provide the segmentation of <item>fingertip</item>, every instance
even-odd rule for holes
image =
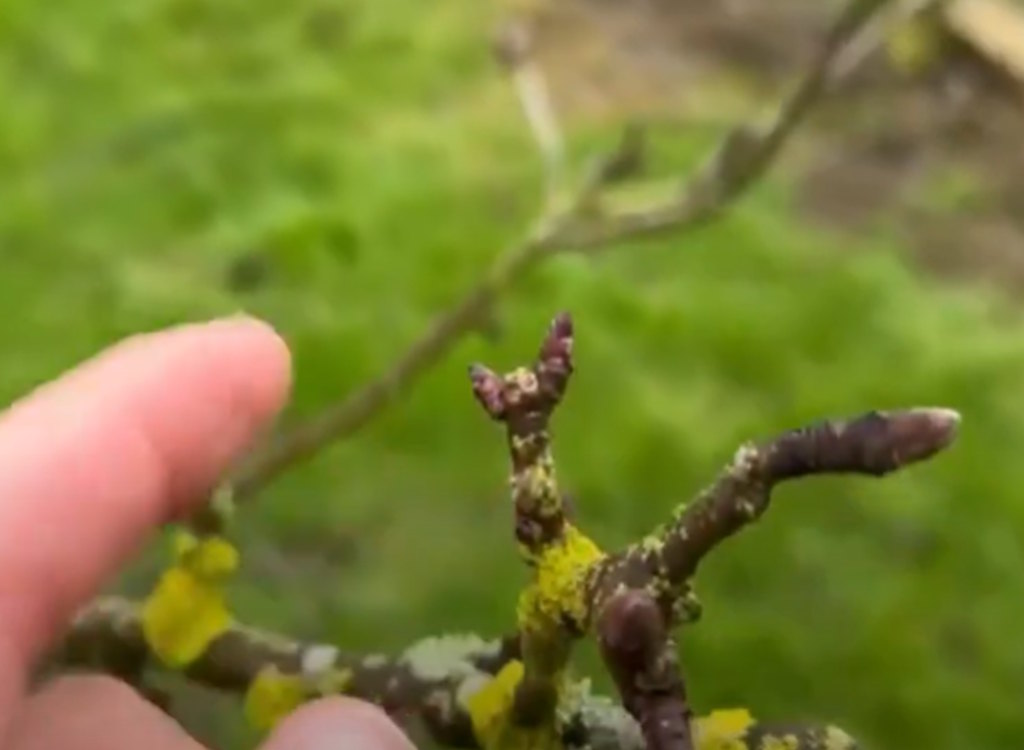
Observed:
[[[260,750],[415,750],[413,745],[399,727],[379,708],[371,704],[351,698],[336,696],[317,700],[303,706],[286,718],[274,731]]]
[[[203,750],[172,718],[142,697],[135,689],[125,683],[108,676],[96,674],[64,675],[47,684],[25,701],[11,726],[6,747],[15,750],[91,750],[102,746],[106,750],[125,750],[144,747],[148,750]]]
[[[137,550],[140,542],[160,524],[193,512],[230,468],[270,426],[287,399],[291,382],[290,354],[281,336],[267,323],[246,315],[137,335],[120,343],[24,398],[0,416],[0,532],[0,632],[18,647],[17,663],[31,660],[60,623]]]
[[[168,388],[176,385],[201,386],[205,380],[218,380],[236,394],[233,401],[258,418],[271,418],[289,398],[292,381],[291,353],[286,342],[271,324],[258,318],[241,314],[202,322],[186,323],[152,332],[137,333],[119,341],[54,380],[44,383],[10,405],[3,415],[8,422],[13,417],[34,417],[41,409],[56,412],[67,409],[68,401],[81,401],[84,394],[109,393],[117,387],[161,378],[168,379]]]
[[[204,355],[196,358],[228,366],[235,385],[242,389],[245,402],[256,414],[275,414],[287,399],[291,388],[292,368],[290,349],[282,336],[269,322],[245,313],[204,322],[187,324],[129,339],[122,345],[125,349],[150,348],[171,351],[173,342],[195,354]]]
[[[253,413],[267,417],[273,416],[282,408],[289,396],[292,383],[292,366],[290,349],[284,339],[271,324],[261,319],[243,314],[198,325],[212,351],[222,354],[227,350],[231,355],[230,360],[242,364],[237,381],[244,389],[248,404]]]
[[[178,473],[171,492],[174,519],[194,511],[194,502],[206,496],[209,484],[271,428],[289,398],[292,382],[291,352],[285,340],[270,323],[245,313],[198,323],[189,323],[151,333],[140,334],[114,347],[92,369],[91,380],[115,381],[111,373],[120,373],[122,381],[132,372],[136,380],[146,382],[142,404],[135,410],[139,423],[145,423],[147,433],[160,436],[155,442],[167,465],[190,465],[191,471]],[[154,397],[158,382],[167,382],[158,401]],[[193,452],[196,445],[204,445],[203,455],[197,458]]]

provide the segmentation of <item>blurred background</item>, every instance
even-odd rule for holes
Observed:
[[[706,616],[680,643],[690,691],[698,710],[743,705],[760,718],[835,721],[874,749],[1017,750],[1024,745],[1024,460],[1024,121],[1020,57],[984,42],[1006,25],[914,23],[896,27],[799,132],[769,175],[723,218],[697,232],[548,261],[503,296],[491,319],[371,425],[279,479],[246,508],[234,532],[244,551],[244,572],[231,594],[235,613],[247,622],[356,649],[394,650],[424,635],[468,630],[497,635],[513,625],[516,592],[527,577],[512,545],[503,436],[471,399],[464,368],[475,359],[504,370],[532,356],[549,317],[564,307],[577,319],[577,374],[554,426],[560,477],[586,530],[612,549],[642,534],[710,479],[741,442],[825,417],[896,406],[943,405],[963,412],[962,436],[950,452],[889,479],[816,479],[778,490],[772,512],[708,559],[697,582]],[[730,124],[774,103],[811,59],[835,4],[808,0],[537,0],[512,4],[459,0],[145,0],[114,2],[8,0],[0,17],[0,293],[6,321],[0,328],[0,395],[5,403],[124,335],[243,309],[273,322],[295,351],[296,387],[286,424],[310,416],[382,371],[526,229],[541,205],[544,168],[507,73],[492,54],[492,33],[504,17],[527,18],[574,166],[611,143],[626,120],[651,124],[650,177],[682,175],[696,167]],[[219,749],[253,745],[235,701],[182,689],[176,712],[195,734]],[[159,545],[118,583],[122,591],[143,593],[167,557]],[[579,667],[608,688],[591,648],[581,649]]]

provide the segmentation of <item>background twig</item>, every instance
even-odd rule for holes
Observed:
[[[502,24],[496,37],[494,46],[496,58],[509,72],[527,123],[535,140],[544,163],[546,174],[546,197],[548,206],[552,206],[565,175],[565,155],[564,138],[553,104],[544,71],[533,54],[533,41],[530,30],[525,23],[515,20]]]
[[[593,251],[621,241],[692,228],[719,214],[743,193],[766,169],[833,79],[836,59],[874,13],[889,0],[850,0],[826,36],[821,49],[792,95],[782,103],[764,125],[740,125],[727,134],[710,162],[685,183],[683,190],[662,203],[594,217],[589,211],[584,218],[577,209],[581,201],[572,201],[563,213],[541,218],[523,240],[503,252],[476,286],[451,308],[440,314],[385,373],[303,424],[296,425],[253,454],[232,480],[233,496],[239,501],[252,495],[285,470],[313,456],[325,445],[354,433],[399,396],[420,375],[445,355],[459,338],[476,327],[496,298],[546,255],[563,250]],[[601,186],[588,182],[584,189],[591,192]]]

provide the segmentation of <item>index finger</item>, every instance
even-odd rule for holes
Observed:
[[[0,419],[0,716],[21,686],[22,677],[73,611],[95,593],[156,526],[185,511],[189,502],[201,499],[227,466],[282,406],[289,387],[289,359],[284,343],[265,325],[248,319],[233,319],[136,337],[116,346],[10,408]]]

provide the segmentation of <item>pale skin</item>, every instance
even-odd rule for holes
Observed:
[[[250,318],[234,318],[138,336],[120,343],[17,402],[0,415],[0,750],[203,750],[175,721],[121,683],[104,676],[67,676],[29,690],[29,675],[78,607],[93,597],[161,525],[192,510],[226,469],[268,427],[288,397],[291,377],[288,348],[270,327]],[[413,750],[405,736],[376,707],[337,697],[308,704],[283,722],[262,747],[266,750]]]

